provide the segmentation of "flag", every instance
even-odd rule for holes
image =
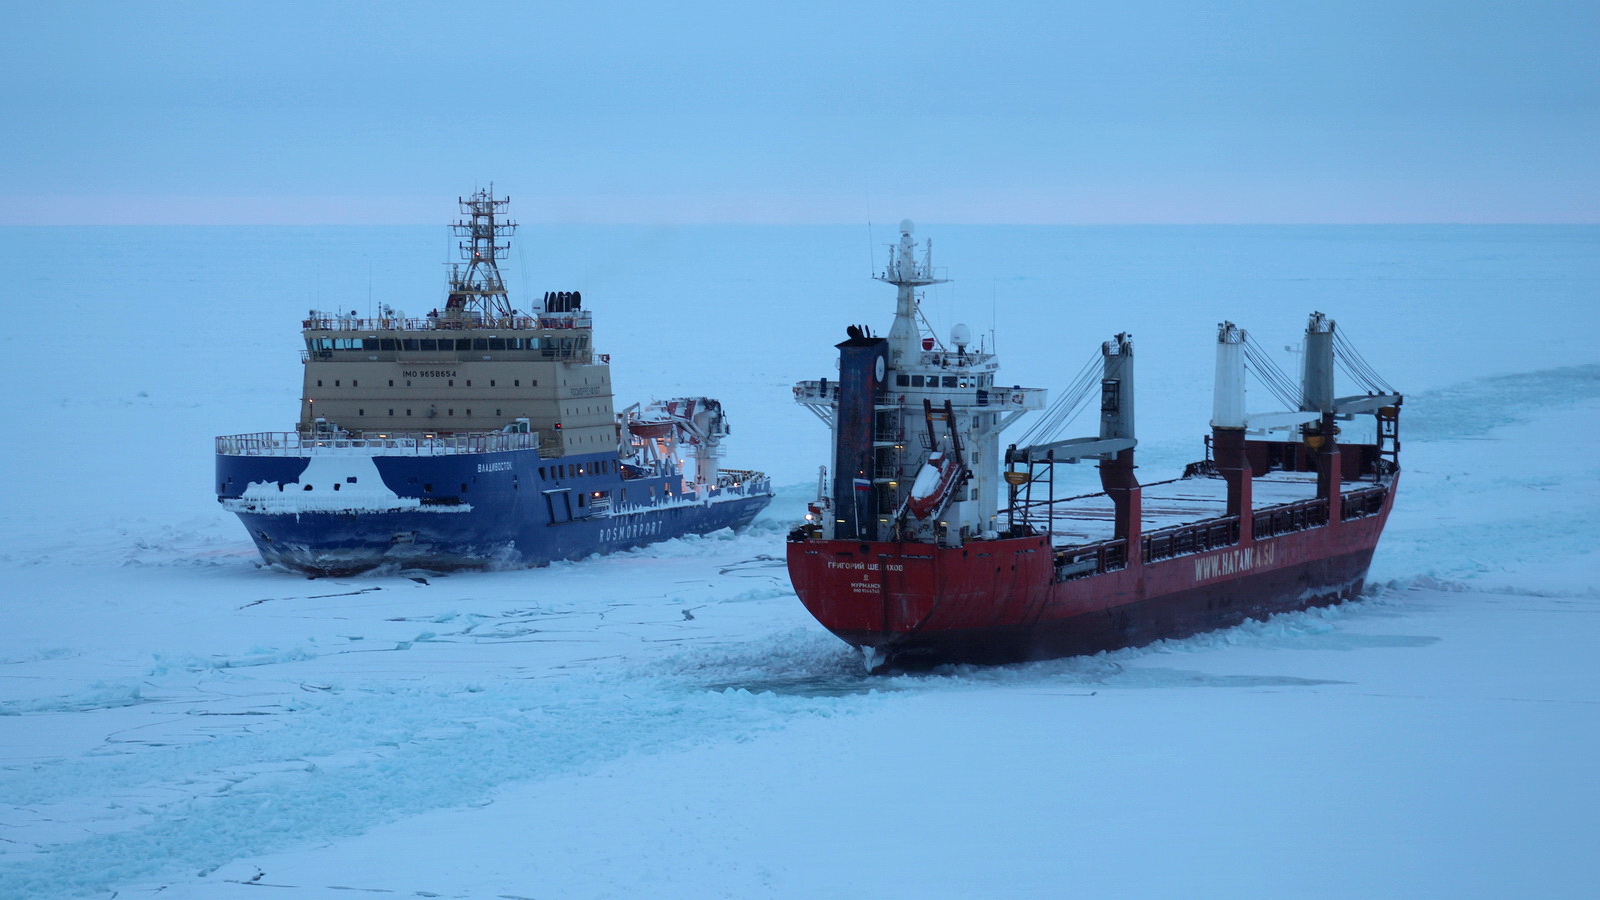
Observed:
[[[860,491],[867,491],[871,489],[871,482],[866,479],[857,477],[853,481],[855,490]]]

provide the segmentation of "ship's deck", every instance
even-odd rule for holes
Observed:
[[[1146,533],[1226,515],[1226,481],[1215,477],[1194,477],[1145,485],[1142,490],[1142,532]],[[1050,529],[1056,544],[1083,544],[1109,540],[1113,537],[1113,508],[1110,498],[1103,493],[1056,501],[1051,509]],[[1252,495],[1254,509],[1314,499],[1316,495],[1316,477],[1314,473],[1274,472],[1253,480]],[[1344,492],[1369,486],[1370,482],[1344,483]],[[1033,526],[1044,529],[1043,515],[1030,519]]]

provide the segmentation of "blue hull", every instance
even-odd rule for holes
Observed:
[[[544,459],[534,449],[445,455],[382,455],[358,452],[275,455],[217,455],[216,478],[219,502],[239,516],[266,562],[317,575],[349,574],[381,566],[438,570],[490,566],[531,566],[631,548],[686,535],[747,526],[773,497],[765,476],[685,496],[678,476],[624,478],[614,453]]]

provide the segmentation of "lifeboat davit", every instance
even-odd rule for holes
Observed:
[[[963,467],[953,456],[940,452],[931,455],[914,482],[908,500],[908,509],[919,519],[925,519],[941,510],[949,501],[959,481]]]

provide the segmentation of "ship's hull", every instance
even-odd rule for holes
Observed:
[[[533,566],[636,547],[681,536],[747,526],[772,499],[765,478],[685,496],[676,477],[623,478],[612,454],[542,459],[534,449],[508,451],[428,456],[361,453],[257,456],[218,454],[216,469],[219,501],[240,518],[266,562],[314,575],[350,574],[383,566],[437,570],[490,566]]]
[[[1359,595],[1393,497],[1392,484],[1380,507],[1370,515],[1205,551],[1135,564],[1099,574],[1059,579],[1052,547],[1043,536],[970,542],[962,547],[942,548],[926,544],[802,539],[788,544],[788,568],[800,599],[822,624],[848,643],[874,651],[887,666],[907,666],[940,662],[1005,663],[1091,653],[1192,635],[1276,613],[1338,603]]]

